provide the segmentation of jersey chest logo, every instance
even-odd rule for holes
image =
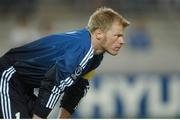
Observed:
[[[81,74],[83,70],[83,68],[79,65],[76,69],[72,75],[71,73],[71,78],[74,80],[76,80]]]

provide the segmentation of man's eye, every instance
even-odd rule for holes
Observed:
[[[118,37],[122,37],[124,35],[115,35]]]

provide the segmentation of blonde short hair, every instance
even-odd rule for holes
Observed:
[[[90,17],[88,22],[88,26],[87,26],[89,31],[92,33],[97,29],[99,28],[100,29],[104,31],[107,31],[111,26],[114,21],[119,21],[119,23],[123,25],[124,28],[128,26],[130,24],[129,21],[128,21],[117,12],[110,8],[104,7],[100,7],[102,8],[98,8]]]

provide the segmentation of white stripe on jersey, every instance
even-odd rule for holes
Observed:
[[[83,66],[83,64],[87,63],[87,62],[91,57],[93,54],[94,48],[93,50],[92,46],[93,48],[92,43],[90,49],[84,58],[80,63],[80,66]]]
[[[90,59],[94,56],[93,55],[94,50],[91,50],[90,55],[89,55],[87,60],[86,58],[86,61],[80,66],[84,69],[85,68],[87,63],[88,63],[89,59]]]
[[[52,92],[46,105],[46,107],[51,109],[54,108],[55,105],[58,100],[58,99],[60,96],[61,92],[63,92],[65,88],[71,86],[73,83],[74,82],[71,77],[67,77],[65,80],[61,80],[60,83],[60,85],[58,87],[56,86],[53,87]],[[90,59],[92,58],[94,54],[94,50],[92,44],[91,45],[91,46],[89,50],[83,59],[80,63],[79,65],[84,69],[86,66],[89,60]]]
[[[13,67],[13,66],[3,72],[1,78],[0,87],[1,103],[2,110],[3,116],[3,118],[10,119],[12,119],[11,106],[9,95],[9,80],[10,80],[12,76],[16,71]]]

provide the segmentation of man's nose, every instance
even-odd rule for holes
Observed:
[[[125,42],[123,38],[120,38],[119,42],[121,43],[119,44],[125,44]]]

